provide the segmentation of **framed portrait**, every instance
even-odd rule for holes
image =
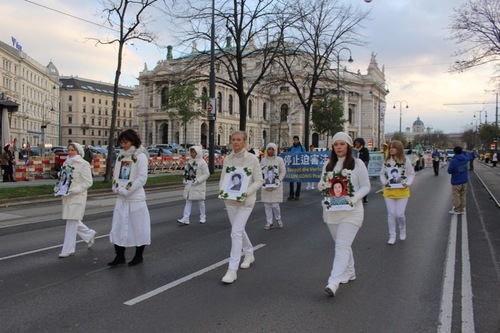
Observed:
[[[402,169],[396,166],[393,166],[387,170],[388,182],[389,187],[392,188],[404,188],[402,181],[402,176],[403,172]]]
[[[244,201],[245,197],[243,195],[247,190],[249,184],[251,173],[251,169],[245,167],[241,167],[229,166],[223,172],[225,173],[223,182],[222,187],[219,192],[219,198],[240,201]]]
[[[328,191],[329,196],[324,198],[322,202],[325,207],[327,211],[331,211],[352,210],[353,207],[349,198],[349,186],[347,177],[335,177],[331,178],[330,183],[331,185]]]
[[[66,196],[70,187],[72,180],[72,170],[73,168],[68,166],[64,166],[61,170],[60,175],[60,177],[58,185],[58,189],[56,193],[54,194],[57,196]]]
[[[118,186],[128,189],[131,186],[132,182],[131,184],[132,179],[134,179],[131,174],[132,172],[132,163],[134,163],[134,161],[130,159],[125,159],[124,157],[117,165],[119,173],[117,178],[116,180],[115,187]]]
[[[269,165],[262,168],[263,173],[263,177],[265,181],[263,187],[268,188],[275,188],[279,186],[280,180],[279,181],[278,166]]]

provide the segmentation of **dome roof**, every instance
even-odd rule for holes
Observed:
[[[416,121],[414,121],[413,126],[424,126],[424,124],[420,119],[418,116]]]
[[[48,65],[46,67],[48,70],[50,75],[54,76],[59,77],[59,74],[58,70],[54,64],[53,64],[51,60]]]

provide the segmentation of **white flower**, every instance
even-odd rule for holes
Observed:
[[[341,171],[341,175],[345,177],[349,175],[350,174],[350,170],[346,169],[344,169]]]
[[[334,173],[332,172],[328,172],[327,175],[327,179],[333,179],[334,177]]]

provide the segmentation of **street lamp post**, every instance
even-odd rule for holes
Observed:
[[[487,111],[485,110],[480,110],[478,111],[474,111],[474,116],[472,117],[476,118],[476,113],[479,113],[480,114],[479,119],[479,124],[483,123],[481,121],[481,116],[484,111],[485,115],[485,124],[487,124]]]
[[[47,127],[47,123],[48,124],[51,122],[49,121],[46,122],[45,118],[46,114],[45,109],[45,102],[49,102],[51,106],[51,107],[50,111],[54,111],[53,104],[53,103],[51,100],[47,99],[45,99],[42,104],[42,116],[41,135],[42,139],[41,156],[44,156],[45,150],[45,131]]]
[[[406,108],[409,108],[408,102],[405,100],[399,101],[401,100],[398,100],[394,102],[393,109],[395,109],[397,104],[399,103],[400,117],[399,125],[399,129],[400,137],[402,134],[402,104],[405,103],[406,103]]]
[[[378,107],[378,120],[377,141],[377,146],[380,151],[381,147],[381,123],[383,119],[385,116],[385,109],[383,113],[382,111],[381,104],[381,91],[384,91],[386,94],[384,96],[388,94],[390,92],[389,89],[388,85],[385,83],[381,83],[383,84],[375,84],[375,86],[379,89],[376,89],[378,93],[378,102],[379,100]],[[374,94],[372,90],[370,90],[370,94]]]
[[[211,107],[207,115],[209,122],[209,171],[212,175],[215,171],[215,121],[216,111],[215,90],[215,0],[212,0],[211,27],[211,53],[210,66],[209,89],[209,95]]]
[[[347,50],[349,53],[349,57],[348,62],[351,63],[353,62],[352,54],[350,49],[346,47],[344,47],[336,51],[333,52],[336,53],[337,61],[337,99],[340,99],[340,52],[343,50]]]

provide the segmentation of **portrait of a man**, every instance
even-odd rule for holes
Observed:
[[[393,168],[390,172],[390,176],[389,183],[392,184],[400,184],[401,182],[400,170],[397,168]]]
[[[231,181],[229,190],[232,191],[239,191],[241,190],[242,180],[242,175],[238,173],[235,173],[231,175]]]

